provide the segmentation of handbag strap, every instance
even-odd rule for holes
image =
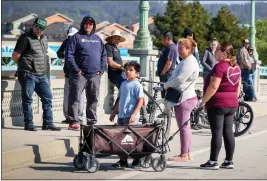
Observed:
[[[182,93],[189,88],[192,84],[193,83],[198,79],[196,79],[192,82],[191,82],[187,88],[180,93]]]

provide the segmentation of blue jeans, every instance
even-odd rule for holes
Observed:
[[[256,98],[256,94],[254,89],[254,85],[250,70],[248,69],[242,69],[242,73],[241,74],[242,78],[245,83],[243,85],[243,89],[245,94],[244,99],[246,100],[250,100],[254,98]]]
[[[33,119],[32,104],[33,100],[32,95],[33,97],[34,90],[40,98],[42,103],[43,113],[43,125],[45,125],[49,126],[53,124],[52,103],[52,93],[50,88],[50,84],[47,75],[39,76],[28,73],[21,73],[18,77],[19,82],[21,86],[22,107],[23,107],[24,120],[25,126],[34,126]]]
[[[255,78],[256,74],[255,76],[256,72],[257,71],[253,71],[250,73],[250,77],[252,80],[254,86],[255,83]]]

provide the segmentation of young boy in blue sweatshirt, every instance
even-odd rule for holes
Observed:
[[[127,80],[122,83],[120,88],[119,91],[119,100],[110,116],[110,121],[113,122],[116,115],[118,112],[118,119],[117,124],[120,125],[129,125],[127,124],[133,125],[138,123],[140,116],[140,110],[144,102],[144,97],[143,88],[138,79],[140,72],[141,67],[138,63],[131,61],[132,62],[128,62],[125,66],[126,72],[126,76]],[[112,167],[128,167],[127,157],[124,156],[126,155],[119,155],[120,159],[117,163],[112,165]],[[139,163],[139,159],[134,159],[132,163],[132,166],[137,166]]]

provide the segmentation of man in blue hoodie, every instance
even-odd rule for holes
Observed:
[[[79,32],[72,36],[69,41],[66,48],[65,56],[66,62],[71,71],[69,81],[70,88],[69,101],[69,108],[68,110],[71,121],[69,125],[69,129],[79,129],[79,125],[77,123],[79,119],[78,112],[78,107],[81,97],[81,95],[84,89],[86,90],[87,105],[86,106],[86,119],[88,125],[97,123],[97,108],[99,93],[100,83],[100,79],[107,67],[107,57],[105,47],[103,42],[101,38],[97,35],[95,33],[96,24],[94,18],[87,16],[83,18]]]

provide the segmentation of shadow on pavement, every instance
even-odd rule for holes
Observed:
[[[207,136],[211,137],[211,133],[204,131],[199,131],[195,132],[192,132],[192,135],[203,136]]]
[[[200,168],[201,167],[191,166],[181,166],[171,165],[167,165],[166,169],[167,168],[171,168],[182,169],[198,169],[205,170]]]
[[[74,157],[75,155],[74,149],[70,146],[70,139],[56,139],[59,140],[63,140],[65,145],[66,151],[67,151],[65,155],[67,157]]]
[[[32,148],[35,158],[34,159],[34,163],[40,163],[41,161],[41,157],[39,149],[39,145],[27,144],[24,145],[27,146],[32,146]]]
[[[41,165],[35,166],[29,166],[29,168],[39,171],[53,171],[68,172],[83,173],[87,173],[87,171],[85,168],[81,170],[79,170],[74,167],[72,162],[63,163],[53,162],[40,162]],[[135,171],[135,169],[130,169],[130,168],[125,169],[121,168],[113,168],[110,166],[116,162],[112,162],[114,163],[101,163],[100,166],[99,171],[124,171],[122,170],[129,171]],[[56,166],[51,166],[51,165],[55,165]],[[48,166],[43,166],[46,165]]]

